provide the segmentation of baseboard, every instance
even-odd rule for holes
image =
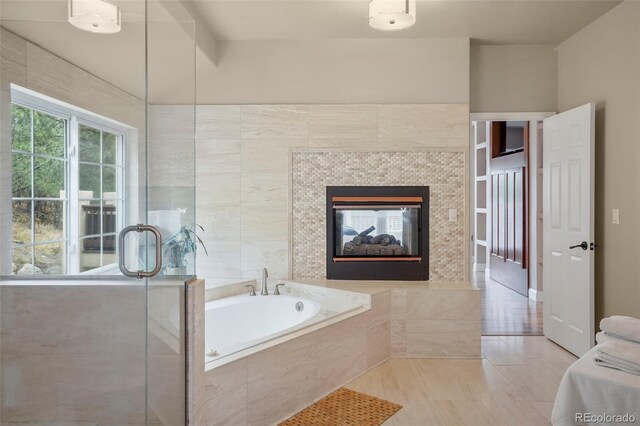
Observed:
[[[528,295],[529,299],[530,299],[537,302],[543,302],[543,293],[544,292],[535,290],[536,289],[529,288],[528,291]]]

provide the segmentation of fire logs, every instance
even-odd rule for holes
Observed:
[[[376,229],[375,226],[371,226],[364,231],[358,234],[358,236],[363,237],[367,236],[370,233]]]
[[[351,241],[344,244],[343,255],[361,256],[365,255],[372,256],[400,256],[409,254],[407,249],[401,245],[401,241],[396,239],[395,236],[388,234],[381,234],[374,237],[367,234],[375,230],[374,226],[362,232]]]

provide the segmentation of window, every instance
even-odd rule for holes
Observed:
[[[79,156],[78,166],[79,174],[78,185],[79,189],[78,200],[78,212],[80,220],[79,233],[79,248],[82,254],[79,259],[79,271],[82,272],[117,262],[116,255],[116,234],[120,227],[117,226],[118,212],[122,210],[123,198],[123,191],[119,191],[123,174],[123,168],[122,159],[118,157],[122,137],[114,133],[85,124],[79,124],[78,152]]]
[[[373,226],[377,229],[369,235],[391,234],[399,240],[403,240],[403,214],[402,210],[354,210],[350,211],[346,210],[343,212],[344,224],[359,233]],[[344,236],[344,242],[350,241],[353,237]]]
[[[404,211],[400,210],[387,211],[387,232],[395,237],[399,240],[403,240],[403,212]]]
[[[375,211],[367,210],[357,210],[355,211],[345,211],[344,221],[345,221],[344,225],[351,227],[359,233],[365,230],[371,226],[377,224],[377,214]],[[373,234],[374,236],[377,232]]]
[[[67,238],[65,215],[67,209],[66,186],[67,157],[66,153],[67,121],[63,118],[15,104],[12,109],[12,198],[13,227],[12,231],[14,272],[22,274],[62,274],[66,272],[65,257]]]
[[[109,120],[102,121],[98,118],[34,95],[12,90],[12,251],[13,273],[20,275],[46,274],[51,275],[75,274],[116,263],[116,235],[121,227],[120,218],[124,202],[124,164],[123,157],[124,129],[115,128]]]

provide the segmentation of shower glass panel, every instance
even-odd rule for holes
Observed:
[[[166,19],[167,7],[176,6],[177,2],[154,2],[148,1],[147,44],[148,66],[147,70],[148,92],[147,125],[148,134],[146,147],[147,173],[146,199],[147,223],[161,229],[163,236],[163,269],[159,276],[148,279],[147,291],[148,317],[148,356],[147,360],[148,418],[167,424],[185,424],[186,372],[185,311],[185,283],[195,276],[195,161],[195,28],[192,22]],[[152,244],[147,243],[146,247],[151,248]]]
[[[0,424],[60,424],[177,425],[185,423],[185,284],[195,276],[195,252],[190,238],[195,227],[194,106],[195,80],[195,40],[193,23],[164,9],[163,2],[152,0],[114,0],[121,13],[121,30],[113,35],[83,31],[68,23],[69,0],[0,0],[0,333]],[[162,267],[158,276],[140,279],[123,276],[120,266],[132,271],[153,271],[157,252],[161,253]],[[118,238],[121,230],[139,224],[151,225],[162,233],[161,244],[148,232],[128,232],[123,242]],[[89,5],[100,0],[77,0]],[[117,264],[121,254],[125,264]]]

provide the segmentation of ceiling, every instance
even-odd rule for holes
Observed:
[[[195,70],[194,55],[194,23],[188,21],[189,16],[185,13],[177,18],[171,14],[155,0],[149,0],[147,11],[151,20],[145,27],[145,0],[110,0],[122,8],[122,32],[110,35],[94,34],[77,29],[67,22],[67,0],[0,0],[2,27],[24,38],[50,52],[143,100],[148,89],[149,98],[158,101],[171,98],[175,103],[187,103],[193,100],[193,91],[182,90],[182,98],[176,97],[175,82],[185,83],[190,72],[193,83]],[[148,60],[150,71],[147,76],[145,60]]]
[[[417,0],[417,22],[412,28],[396,32],[381,32],[368,27],[368,0],[290,0],[286,1],[256,0],[148,0],[148,9],[154,20],[194,20],[217,40],[287,40],[341,38],[373,38],[470,37],[475,43],[492,44],[558,44],[618,4],[619,0]],[[0,10],[3,21],[47,21],[66,22],[67,0],[0,0]],[[122,7],[124,24],[143,22],[145,0],[110,0]]]
[[[190,1],[217,40],[275,40],[341,38],[368,38],[391,37],[406,38],[429,37],[471,37],[475,43],[488,44],[558,44],[615,6],[620,2],[611,0],[496,0],[417,0],[417,23],[409,29],[397,32],[381,32],[368,27],[368,0],[306,0],[284,1],[250,0],[213,1],[209,0],[186,0]]]
[[[479,0],[417,0],[417,22],[412,28],[398,32],[379,32],[368,27],[368,0],[305,0],[283,1],[259,0],[147,0],[146,5],[150,18],[148,48],[150,69],[155,71],[149,78],[150,99],[161,101],[190,102],[193,90],[178,90],[174,82],[193,80],[194,37],[198,64],[207,63],[207,71],[224,65],[215,61],[215,40],[298,40],[352,38],[470,37],[475,44],[558,44],[618,4],[618,0],[503,0],[499,1]],[[2,26],[126,91],[142,98],[145,92],[145,29],[144,22],[145,0],[111,0],[123,9],[123,30],[117,35],[95,35],[78,30],[67,23],[67,0],[0,0]],[[185,93],[186,99],[175,99],[177,92]]]

